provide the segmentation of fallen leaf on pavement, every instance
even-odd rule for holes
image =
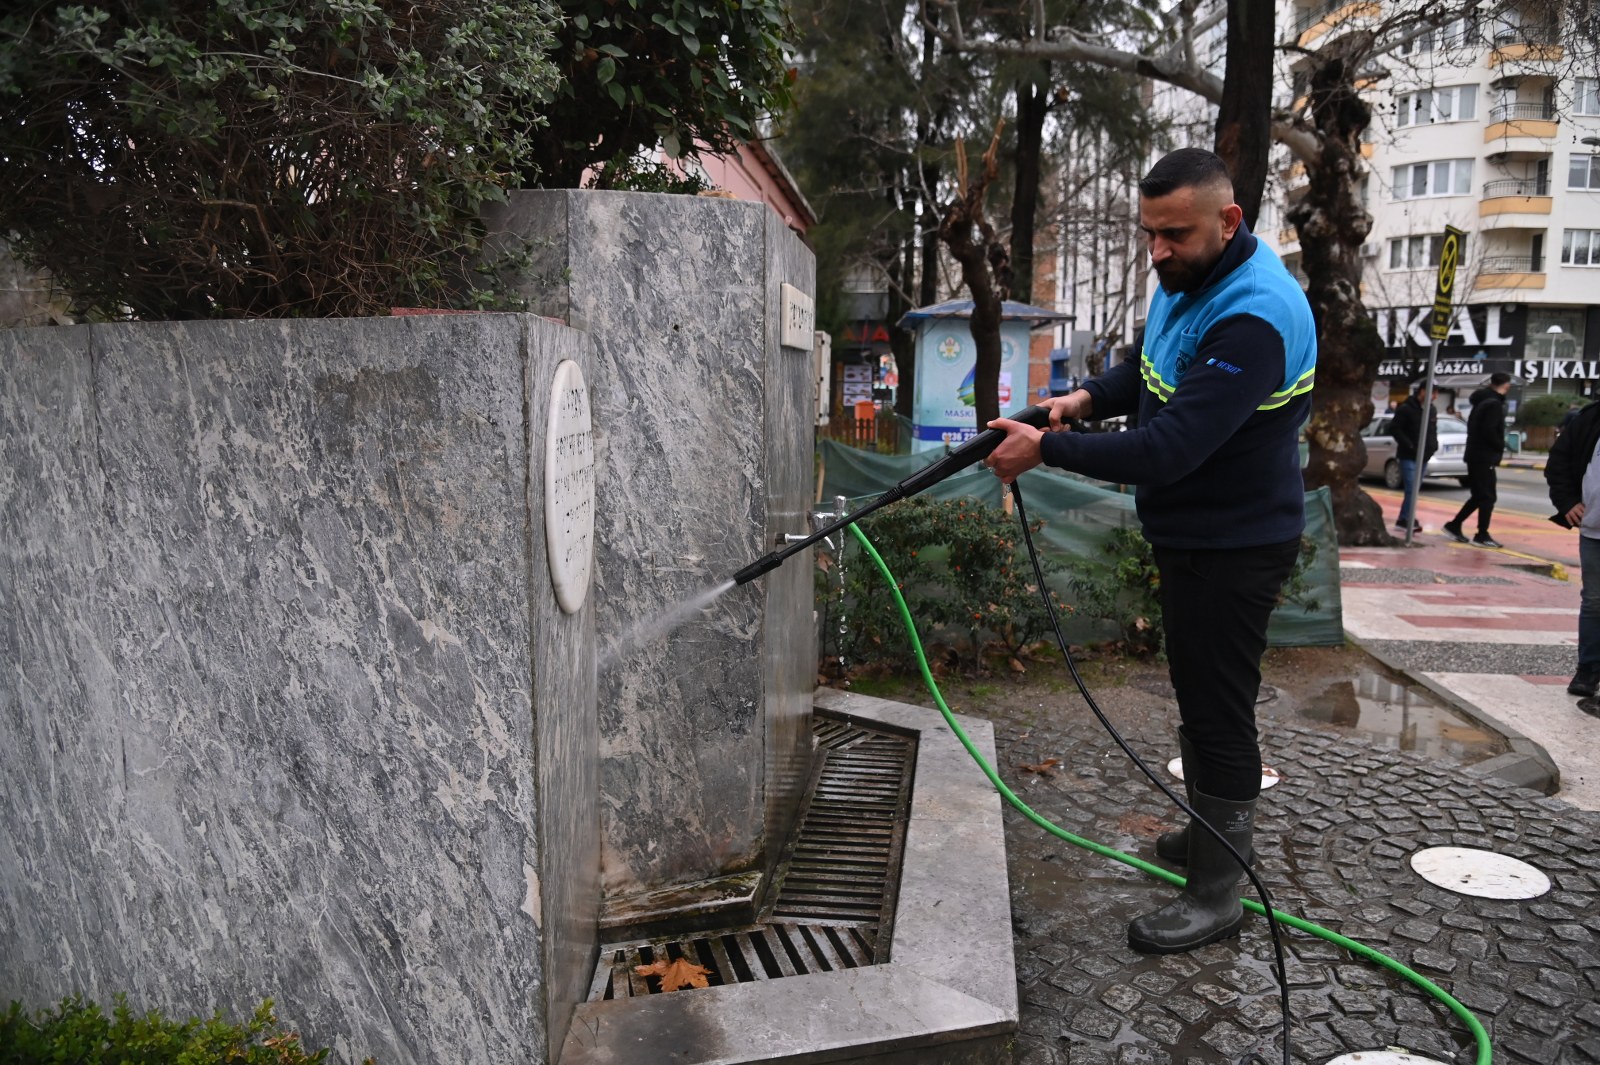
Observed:
[[[655,976],[660,977],[662,992],[671,992],[687,987],[704,988],[708,986],[707,976],[711,975],[711,970],[682,958],[659,961],[646,965],[636,965],[633,971],[642,976]]]
[[[1025,771],[1047,776],[1054,775],[1055,768],[1061,764],[1060,758],[1051,757],[1038,764],[1019,763],[1017,767]]]

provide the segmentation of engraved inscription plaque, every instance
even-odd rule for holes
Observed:
[[[547,428],[544,483],[545,523],[548,561],[555,595],[564,613],[575,613],[584,603],[590,582],[594,552],[594,509],[595,489],[593,431],[589,395],[580,365],[566,359],[557,366],[552,387]]]
[[[814,300],[794,286],[784,282],[781,287],[781,321],[780,342],[781,346],[810,350],[813,343],[814,321]]]

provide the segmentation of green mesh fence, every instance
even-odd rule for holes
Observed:
[[[1027,474],[1021,483],[1029,517],[1045,523],[1035,542],[1059,561],[1097,555],[1102,543],[1118,528],[1138,525],[1132,489],[1122,492],[1062,471],[1041,467]],[[1305,494],[1306,536],[1317,548],[1304,576],[1308,606],[1285,602],[1273,613],[1267,633],[1271,646],[1330,646],[1344,643],[1337,552],[1329,490],[1322,488]],[[867,452],[824,439],[819,443],[822,467],[822,499],[824,503],[843,495],[853,507],[876,496],[932,460],[935,454],[890,455]],[[999,507],[1006,492],[1003,485],[982,466],[951,476],[922,494],[940,499],[968,499]],[[1071,596],[1063,581],[1062,595]]]

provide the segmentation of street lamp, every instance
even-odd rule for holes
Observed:
[[[1551,394],[1553,387],[1553,369],[1555,361],[1556,337],[1564,333],[1560,324],[1553,324],[1547,328],[1546,333],[1549,338],[1545,372],[1547,394]],[[1599,143],[1600,138],[1590,138]]]

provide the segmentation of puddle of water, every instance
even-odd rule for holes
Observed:
[[[1369,669],[1361,669],[1353,678],[1336,682],[1311,697],[1294,698],[1286,694],[1257,708],[1259,716],[1310,723],[1370,738],[1380,745],[1471,765],[1508,751],[1505,739],[1463,716],[1425,690],[1413,688]]]

